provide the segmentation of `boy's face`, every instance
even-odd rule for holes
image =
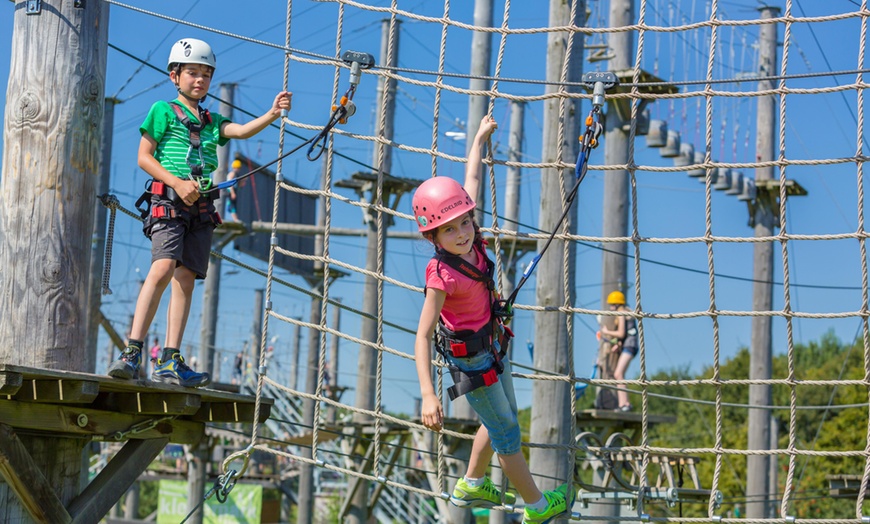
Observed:
[[[203,64],[182,64],[177,73],[175,69],[170,74],[170,78],[182,92],[194,98],[203,98],[208,92],[213,73],[213,68]]]

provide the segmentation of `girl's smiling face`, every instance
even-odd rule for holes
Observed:
[[[473,243],[475,236],[475,230],[473,220],[468,212],[438,227],[435,237],[435,242],[442,248],[448,252],[455,255],[466,255],[472,251]]]

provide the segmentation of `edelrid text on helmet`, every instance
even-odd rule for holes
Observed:
[[[216,68],[216,57],[210,45],[202,40],[186,38],[177,41],[171,48],[167,65],[167,70],[172,70],[174,64],[201,64],[209,66],[214,69]]]
[[[415,191],[412,203],[415,217],[420,233],[433,230],[446,223],[458,217],[475,209],[475,203],[461,185],[454,179],[444,176],[437,176],[424,181]]]

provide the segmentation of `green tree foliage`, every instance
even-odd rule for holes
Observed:
[[[749,378],[749,350],[743,347],[736,355],[717,366],[709,366],[693,377],[687,368],[662,371],[649,378],[658,381],[669,381],[669,385],[649,388],[649,413],[677,416],[677,423],[652,426],[650,433],[650,446],[682,449],[711,449],[719,446],[724,452],[717,457],[715,453],[689,453],[699,458],[698,470],[702,486],[709,489],[716,478],[716,488],[723,492],[725,502],[718,514],[738,516],[745,505],[746,456],[727,452],[747,449],[748,413],[748,386],[728,382]],[[864,451],[867,445],[868,423],[868,387],[858,385],[806,385],[801,382],[824,380],[863,380],[865,376],[864,350],[861,340],[854,344],[844,344],[829,332],[817,342],[795,345],[791,362],[787,352],[775,356],[773,362],[773,378],[794,380],[796,385],[776,385],[772,391],[774,405],[787,408],[774,410],[779,450]],[[861,456],[847,457],[793,456],[783,453],[777,456],[778,481],[777,508],[781,507],[789,470],[794,469],[788,515],[800,518],[854,518],[856,500],[830,498],[827,475],[862,475],[865,461]],[[679,510],[685,516],[706,516],[706,504],[685,505],[681,508],[664,508],[659,504],[657,514],[675,514]],[[699,379],[712,380],[717,374],[723,385],[692,383]],[[818,409],[787,409],[793,404],[798,407],[823,406]],[[859,403],[862,407],[840,408],[835,406]],[[691,399],[699,402],[678,401],[671,397]],[[715,403],[718,399],[722,408],[717,414]]]

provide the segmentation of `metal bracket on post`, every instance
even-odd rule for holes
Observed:
[[[26,0],[25,5],[25,10],[26,14],[30,15],[39,14],[41,11],[41,0]]]

